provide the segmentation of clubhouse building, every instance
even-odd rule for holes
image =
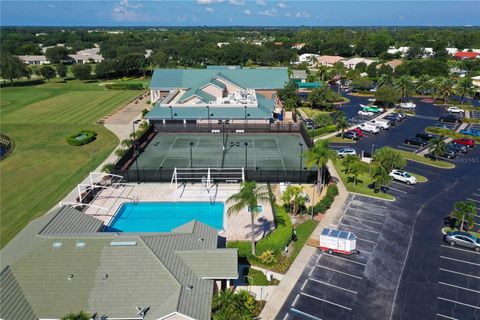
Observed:
[[[227,120],[231,123],[272,123],[276,121],[283,121],[284,117],[282,105],[276,95],[276,91],[283,88],[288,79],[288,73],[287,68],[242,68],[238,66],[211,66],[204,69],[155,69],[150,86],[151,102],[154,106],[150,113],[145,117],[156,126],[173,123],[180,124],[206,124],[215,123],[219,120]]]

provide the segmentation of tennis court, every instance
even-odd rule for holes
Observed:
[[[138,158],[138,168],[149,170],[159,170],[176,168],[239,168],[243,167],[256,170],[298,170],[300,166],[300,158],[301,148],[305,151],[307,147],[301,136],[296,134],[229,134],[224,137],[221,133],[213,134],[182,134],[158,133],[149,144]],[[130,170],[135,170],[137,163],[130,165]]]

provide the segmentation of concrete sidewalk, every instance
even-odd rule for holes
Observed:
[[[260,315],[260,319],[273,320],[275,318],[282,307],[288,296],[293,289],[298,280],[309,261],[312,257],[317,249],[311,246],[305,245],[300,252],[296,259],[273,292],[269,300],[266,304]],[[338,185],[339,192],[332,205],[327,211],[322,219],[313,232],[311,237],[316,239],[324,227],[329,227],[336,224],[343,213],[345,209],[345,204],[349,194],[341,180],[331,161],[329,161],[327,167],[332,176],[338,180],[337,187]]]

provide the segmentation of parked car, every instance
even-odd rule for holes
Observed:
[[[399,112],[394,112],[390,114],[397,117],[401,117],[399,118],[402,119],[402,120],[407,118],[407,115],[405,113]]]
[[[358,112],[359,117],[360,116],[373,116],[374,114],[374,113],[370,111],[360,110]]]
[[[463,145],[457,144],[453,144],[449,143],[451,144],[447,144],[447,149],[448,151],[452,151],[456,154],[463,154],[467,153],[467,147]]]
[[[467,232],[454,231],[450,231],[452,232],[448,232],[444,237],[444,240],[452,246],[458,245],[464,247],[473,249],[478,252],[480,251],[480,239],[473,235]]]
[[[449,107],[447,110],[447,112],[452,113],[464,113],[464,110],[460,108],[453,106]]]
[[[460,118],[453,114],[446,114],[444,115],[443,115],[437,120],[441,122],[457,123],[461,123],[463,121]]]
[[[364,110],[362,111],[367,111],[375,113],[379,113],[384,111],[384,109],[376,106],[372,106],[360,104],[360,107]]]
[[[410,145],[418,146],[423,147],[428,145],[428,142],[420,138],[416,137],[411,137],[413,138],[408,138],[404,140],[404,143]]]
[[[462,145],[464,145],[470,148],[473,148],[475,145],[475,141],[473,139],[463,138],[461,139],[454,139],[452,142],[452,143]]]
[[[407,109],[414,109],[416,108],[416,104],[412,102],[404,102],[399,104],[400,108]]]
[[[390,123],[392,123],[388,120],[382,119],[374,119],[369,122],[374,124],[378,126],[383,130],[388,130],[390,127]]]
[[[395,180],[399,180],[398,181],[404,182],[409,185],[418,183],[417,182],[417,179],[413,176],[407,172],[405,171],[394,169],[388,174]]]
[[[456,157],[456,153],[452,151],[447,149],[447,151],[443,154],[438,156],[440,157],[450,159],[454,159]],[[429,153],[424,156],[435,160],[436,160],[436,156],[431,153]]]
[[[351,155],[355,156],[356,154],[356,150],[352,148],[346,147],[347,148],[342,148],[338,150],[337,151],[337,155],[341,158],[345,157],[346,156]]]
[[[359,125],[358,128],[365,132],[367,132],[375,134],[379,132],[380,130],[381,129],[377,126],[373,124],[365,123],[363,123]]]
[[[400,116],[396,116],[391,114],[386,116],[382,119],[385,119],[391,121],[393,123],[401,122],[403,120]]]
[[[350,130],[356,132],[359,137],[362,137],[363,135],[363,134],[362,130],[358,128],[353,128],[355,129]]]
[[[359,136],[357,132],[350,130],[352,131],[348,131],[344,132],[344,133],[343,137],[347,139],[356,140],[358,140],[360,136]]]
[[[475,136],[479,136],[480,138],[480,130],[474,129],[463,129],[465,130],[460,130],[459,133],[467,135]]]
[[[434,134],[428,133],[418,133],[417,132],[416,137],[428,142],[429,141],[433,139],[435,139],[439,137],[439,136]]]

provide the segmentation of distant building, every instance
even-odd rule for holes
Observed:
[[[346,68],[354,70],[359,63],[365,63],[367,66],[375,62],[374,60],[363,58],[352,58],[352,59],[341,61],[343,63]]]
[[[319,56],[318,54],[304,53],[306,54],[303,54],[298,57],[297,64],[306,63],[310,65],[315,65],[317,64],[317,60]]]
[[[454,53],[453,57],[460,60],[471,60],[479,58],[480,53],[474,52],[466,52],[464,51],[460,52],[461,51]]]
[[[293,70],[290,79],[294,80],[298,82],[305,83],[307,79],[307,75],[306,70]]]
[[[303,43],[294,43],[291,48],[293,49],[300,50],[307,44]]]
[[[452,74],[461,77],[465,77],[468,73],[468,71],[466,70],[461,69],[457,67],[454,67],[449,69],[450,74]]]
[[[393,69],[395,69],[402,64],[403,64],[403,60],[399,59],[393,59],[393,60],[380,64],[379,63],[376,67],[378,70],[381,66],[385,65],[389,66]]]
[[[400,53],[403,57],[406,53],[410,48],[410,47],[405,46],[397,48],[393,46],[390,46],[386,53],[394,55],[398,53]]]
[[[460,50],[457,49],[459,48],[448,47],[446,48],[445,49],[449,55],[453,55]]]
[[[153,51],[153,50],[150,49],[146,49],[145,52],[146,52],[144,56],[146,57],[144,58],[148,58],[152,55]]]
[[[465,49],[461,51],[465,52],[475,52],[480,54],[480,49]]]
[[[39,65],[50,64],[50,62],[46,57],[45,55],[20,55],[22,56],[18,56],[20,60],[27,64],[32,65]]]
[[[78,51],[76,54],[69,55],[69,56],[75,63],[79,64],[83,64],[93,62],[98,63],[103,61],[104,59],[100,53],[100,48],[96,47],[88,49],[86,49]]]
[[[345,59],[345,58],[340,56],[322,55],[324,56],[319,56],[317,59],[318,64],[321,65],[325,66],[330,67],[334,66],[334,64],[341,61]]]

